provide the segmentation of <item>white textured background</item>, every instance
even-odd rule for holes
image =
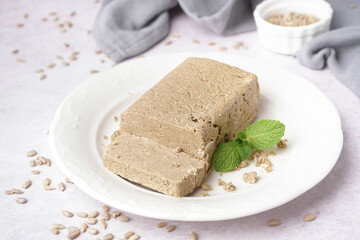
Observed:
[[[0,168],[0,239],[65,239],[66,231],[55,237],[49,231],[50,225],[54,223],[77,226],[83,221],[79,218],[66,218],[59,213],[62,208],[71,211],[85,211],[100,210],[102,204],[83,193],[74,185],[67,184],[66,192],[42,190],[42,181],[47,177],[51,178],[54,186],[65,178],[55,165],[51,167],[36,167],[41,171],[41,175],[31,175],[26,152],[31,149],[37,149],[40,155],[51,158],[47,137],[47,133],[56,109],[64,97],[78,85],[89,77],[91,69],[102,70],[110,68],[113,63],[104,56],[95,54],[96,46],[91,36],[86,33],[91,26],[100,5],[90,0],[22,0],[0,0],[0,159],[1,163]],[[155,227],[160,220],[145,218],[129,214],[131,221],[127,223],[111,220],[107,231],[102,230],[98,236],[83,234],[77,239],[96,239],[111,231],[119,240],[123,233],[131,230],[141,235],[143,239],[188,239],[192,231],[198,233],[200,239],[360,239],[360,100],[333,77],[329,70],[313,71],[299,65],[296,59],[271,53],[262,48],[257,41],[256,32],[252,32],[229,37],[219,37],[191,20],[181,13],[173,13],[171,34],[181,35],[179,39],[169,37],[144,54],[146,56],[163,53],[196,51],[203,52],[219,51],[219,46],[227,46],[229,53],[253,57],[270,62],[306,78],[320,88],[333,101],[341,116],[344,135],[344,147],[339,160],[331,173],[318,185],[298,198],[278,208],[252,216],[234,220],[215,222],[170,222],[177,225],[177,229],[170,233]],[[15,187],[20,188],[22,183],[29,178],[34,184],[22,195],[28,199],[28,204],[20,205],[15,202],[16,195],[8,196],[4,194],[5,189]],[[55,59],[56,54],[68,58],[72,51],[79,51],[78,60],[71,63],[69,67],[62,66],[60,61]],[[50,63],[56,63],[56,68],[44,70],[47,78],[40,82],[38,74],[34,73],[35,69],[41,68]],[[65,33],[60,33],[55,24],[69,20],[75,25]],[[315,221],[307,223],[301,220],[306,213],[314,213],[318,217]],[[236,41],[242,41],[248,46],[249,50],[231,48]],[[278,227],[267,227],[266,222],[270,219],[278,219],[282,224]],[[53,11],[58,13],[59,21],[55,23],[48,14]],[[26,63],[16,63],[16,58],[26,59]],[[163,46],[168,39],[174,41],[171,45]],[[206,42],[216,42],[217,46],[208,46]],[[192,43],[193,39],[200,40],[200,45]],[[20,50],[16,56],[11,53],[14,49]],[[76,11],[76,17],[68,16],[72,11]],[[24,13],[30,14],[27,20],[22,17]],[[23,23],[25,27],[17,28],[17,23]],[[48,17],[47,23],[40,20],[44,17]],[[69,43],[71,47],[65,48],[64,42]],[[105,59],[106,63],[100,63],[100,59]]]

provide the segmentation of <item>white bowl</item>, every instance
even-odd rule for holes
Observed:
[[[294,54],[304,46],[304,44],[321,34],[329,31],[333,13],[332,6],[323,0],[266,0],[259,4],[253,12],[257,28],[260,43],[268,49],[277,53],[289,55]],[[292,27],[276,25],[264,20],[275,14],[284,14],[294,12],[313,15],[320,19],[319,21],[309,25]]]

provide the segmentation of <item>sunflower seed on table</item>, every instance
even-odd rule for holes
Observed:
[[[167,46],[172,44],[172,41],[168,41],[164,43],[164,46]]]
[[[103,219],[102,218],[99,222],[99,224],[102,229],[106,229],[107,228],[107,224],[105,220]]]
[[[20,204],[24,204],[27,203],[27,199],[22,197],[20,197],[16,199],[16,202]]]
[[[125,232],[124,237],[126,239],[128,239],[135,234],[134,232],[130,231],[126,233]]]
[[[58,14],[55,12],[51,12],[50,11],[49,16],[54,16]]]
[[[104,219],[106,221],[110,220],[111,216],[110,216],[109,212],[105,212],[101,215],[102,219]]]
[[[116,218],[120,216],[121,214],[121,212],[119,211],[113,211],[110,213],[113,218]]]
[[[15,25],[19,28],[21,28],[25,25],[20,23]]]
[[[99,233],[97,229],[93,228],[89,228],[85,231],[88,232],[89,234],[96,235]]]
[[[56,17],[51,21],[56,22],[60,19],[57,17]]]
[[[16,54],[20,51],[17,49],[16,49],[12,51],[12,54]]]
[[[97,219],[95,218],[87,218],[86,223],[91,225],[95,225],[97,223]]]
[[[89,215],[85,212],[77,212],[76,215],[81,218],[87,218],[88,216]]]
[[[64,43],[64,45],[67,49],[70,45],[68,43]]]
[[[73,24],[71,23],[73,22],[67,21],[64,23],[66,24],[68,28],[72,28]]]
[[[76,56],[80,54],[81,53],[77,51],[73,51],[72,54],[74,56]]]
[[[123,215],[120,216],[115,219],[117,219],[123,222],[128,222],[129,220],[129,218],[127,216]]]
[[[197,234],[194,232],[193,231],[190,235],[190,240],[197,240]]]
[[[55,228],[51,228],[50,231],[52,233],[55,235],[57,235],[61,232],[59,230]]]
[[[316,219],[316,216],[313,214],[306,214],[303,219],[306,223],[307,222],[312,221]]]
[[[62,192],[64,192],[66,188],[64,183],[63,182],[59,182],[58,185],[58,189]]]
[[[82,223],[80,226],[80,230],[83,234],[88,228],[88,225],[86,223]]]
[[[36,73],[41,73],[45,71],[42,69],[37,69],[33,71]]]
[[[51,64],[46,65],[46,68],[52,68],[56,66],[54,63],[49,63]]]
[[[29,157],[33,157],[37,155],[37,151],[35,150],[29,150],[31,151],[27,152],[26,156]]]
[[[45,178],[44,182],[43,180],[43,185],[45,186],[49,186],[51,184],[51,180],[49,178]]]
[[[100,72],[97,70],[90,70],[90,73],[93,74]]]
[[[16,62],[22,63],[25,63],[27,61],[25,59],[18,58],[17,57]]]
[[[74,11],[70,13],[70,17],[72,17],[76,15],[76,12]]]
[[[65,229],[65,226],[61,224],[52,224],[51,228],[56,229],[60,229],[58,230]]]
[[[72,226],[68,226],[67,229],[68,232],[70,233],[75,231],[79,231],[80,230],[76,227]]]
[[[70,55],[69,60],[73,61],[77,60],[77,57],[75,56],[71,56]]]
[[[96,50],[95,53],[97,55],[101,54],[103,52],[100,50]]]
[[[168,223],[165,222],[161,222],[156,225],[158,226],[156,227],[161,228],[167,225]]]
[[[70,64],[70,63],[65,61],[61,64],[64,66],[69,66]]]
[[[22,186],[25,190],[26,189],[30,187],[32,183],[32,181],[30,180],[28,180],[24,182]]]
[[[273,226],[271,227],[275,226],[279,226],[280,224],[281,223],[277,220],[272,220],[274,219],[270,220],[267,222],[268,227],[269,226]]]
[[[69,218],[73,217],[73,213],[70,212],[65,210],[61,210],[61,212],[64,216]]]
[[[43,188],[45,189],[43,190],[49,190],[47,191],[55,190],[55,187],[45,185]]]
[[[42,18],[41,20],[42,22],[46,22],[47,20],[47,18]]]
[[[40,171],[38,170],[34,170],[30,172],[35,175],[41,174],[40,173]]]
[[[40,76],[40,80],[44,80],[46,77],[46,75],[45,74],[41,74]]]
[[[5,194],[8,195],[12,195],[15,193],[11,190],[5,190]]]
[[[139,236],[141,235],[135,234],[128,239],[130,240],[138,240],[142,237]]]
[[[31,160],[29,163],[29,164],[31,167],[35,167],[36,165],[36,164],[35,160]]]
[[[110,211],[110,209],[107,205],[103,205],[101,209],[103,210],[101,211],[108,212]]]
[[[96,218],[99,214],[97,211],[93,211],[89,213],[88,216],[90,218]]]
[[[171,231],[175,230],[176,226],[174,225],[169,225],[165,227],[165,230],[168,232],[173,232]]]
[[[11,189],[14,194],[23,194],[23,191],[19,189],[15,188],[13,188]]]
[[[70,179],[66,177],[65,180],[67,183],[72,184],[74,183],[70,180]]]
[[[80,232],[81,234],[80,230],[78,230],[76,231],[70,232],[67,236],[68,239],[73,240],[77,238],[78,236],[79,238]]]
[[[111,233],[109,233],[105,235],[102,237],[102,240],[110,240],[114,239],[114,235]]]

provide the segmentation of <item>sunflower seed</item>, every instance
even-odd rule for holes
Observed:
[[[197,240],[197,234],[194,232],[193,231],[190,235],[190,240]]]
[[[72,22],[68,21],[66,21],[65,23],[69,29],[70,28],[73,26]]]
[[[277,220],[269,220],[267,223],[268,226],[279,226],[280,224],[281,223]]]
[[[74,183],[70,180],[70,179],[66,177],[65,180],[67,183],[72,184]]]
[[[85,212],[80,212],[76,213],[77,216],[83,218],[87,218],[88,216],[89,215]]]
[[[163,44],[166,46],[167,46],[173,43],[171,42],[173,41],[168,41]]]
[[[95,218],[87,218],[86,223],[87,221],[87,224],[93,225],[97,223],[97,219]]]
[[[75,231],[79,231],[79,229],[73,226],[68,226],[67,229],[68,232],[70,233]]]
[[[197,40],[193,40],[194,45],[195,44],[199,44],[199,41]]]
[[[107,228],[107,224],[105,220],[103,219],[102,218],[99,222],[99,224],[102,229],[106,229]]]
[[[46,77],[46,75],[45,74],[41,74],[40,76],[40,80],[44,80]]]
[[[121,212],[119,211],[113,211],[110,213],[113,218],[116,218],[120,216],[121,214]]]
[[[71,18],[72,17],[76,15],[76,12],[74,11],[70,13]]]
[[[158,226],[156,227],[161,228],[167,225],[167,223],[165,222],[161,222],[156,225]]]
[[[55,64],[51,63],[52,64],[48,64],[46,67],[48,68],[52,68],[56,66]]]
[[[61,212],[64,216],[69,218],[73,217],[73,213],[70,212],[65,210],[61,210]]]
[[[171,35],[173,38],[180,38],[182,36],[175,34]]]
[[[96,50],[95,53],[97,55],[101,54],[103,52],[100,50]]]
[[[46,22],[47,20],[47,18],[42,18],[41,20],[42,22]]]
[[[308,222],[312,221],[316,219],[316,216],[313,214],[306,214],[303,219],[304,221]]]
[[[27,180],[27,181],[23,183],[22,187],[25,189],[29,188],[31,186],[32,182],[31,180]]]
[[[17,49],[16,49],[12,51],[12,54],[16,54],[20,51]]]
[[[24,25],[20,23],[15,25],[19,28],[22,28]]]
[[[51,184],[51,180],[48,178],[46,178],[43,182],[44,187],[45,186],[49,186]]]
[[[64,183],[63,182],[59,182],[58,185],[58,189],[62,192],[64,192],[66,188]]]
[[[89,213],[88,216],[90,218],[96,218],[99,214],[97,211],[93,211]]]
[[[135,234],[128,239],[130,240],[139,240],[141,237],[137,234]]]
[[[110,220],[110,218],[111,218],[109,213],[108,212],[104,212],[101,216],[103,220],[104,219],[106,221]]]
[[[104,59],[100,59],[100,63],[104,63],[106,61]]]
[[[111,211],[110,210],[110,208],[108,206],[104,205],[102,207],[102,211],[107,212]]]
[[[24,15],[23,13],[23,18],[26,19],[28,18],[28,14],[26,12]]]
[[[69,60],[73,61],[77,60],[77,57],[75,56],[71,56],[70,55]]]
[[[109,233],[105,235],[102,237],[102,240],[110,240],[114,239],[114,235],[111,233]]]
[[[171,231],[175,230],[176,226],[174,225],[169,225],[165,227],[165,230],[168,232],[173,232]]]
[[[50,11],[49,16],[54,16],[58,14],[55,12],[51,12]]]
[[[115,219],[117,219],[123,222],[128,222],[129,220],[129,218],[127,216],[123,215],[120,216]]]
[[[68,43],[64,43],[64,45],[67,49],[70,45]]]
[[[26,61],[26,60],[19,58],[15,60],[20,63],[25,63]]]
[[[31,167],[35,167],[36,165],[36,164],[35,160],[31,160],[29,163],[29,164]]]
[[[61,224],[54,224],[50,227],[53,229],[59,229],[57,230],[65,229],[65,226]]]
[[[41,73],[45,71],[42,69],[37,69],[33,72],[37,73]]]
[[[49,186],[44,186],[44,188],[43,186],[44,190],[50,190],[48,191],[55,190],[55,187]]]
[[[64,24],[60,23],[56,25],[56,27],[61,28],[65,25]]]
[[[24,204],[27,203],[27,199],[22,197],[20,197],[16,199],[16,202],[20,204]]]
[[[19,189],[15,188],[10,189],[12,190],[14,194],[23,194],[23,191]]]
[[[49,166],[50,168],[51,164],[52,164],[50,159],[46,158],[44,159],[45,161],[45,165]]]
[[[126,233],[125,232],[124,237],[126,239],[128,239],[135,234],[134,232],[130,231]]]
[[[67,237],[68,239],[73,240],[77,238],[80,234],[81,233],[80,230],[76,230],[78,231],[74,231],[68,234]]]
[[[98,230],[94,228],[89,228],[86,230],[89,234],[96,235],[98,234]]]
[[[100,72],[97,70],[90,70],[90,73],[93,74]]]
[[[5,190],[5,194],[8,195],[12,195],[15,193],[11,190]]]
[[[80,231],[83,233],[88,229],[88,225],[86,223],[82,223],[80,227]]]
[[[222,51],[226,51],[227,49],[228,48],[223,46],[218,48],[220,49],[218,50]]]
[[[40,171],[38,170],[34,170],[30,172],[35,175],[41,174],[40,173]]]
[[[59,19],[60,18],[56,17],[53,19],[53,22],[57,22]]]
[[[58,229],[52,228],[51,227],[50,232],[54,234],[54,235],[58,235],[60,232]]]
[[[63,60],[63,57],[58,55],[57,57],[56,55],[56,59],[61,60]]]
[[[214,42],[209,42],[208,44],[209,46],[213,46],[217,44]]]
[[[69,62],[64,61],[62,64],[64,66],[69,66],[70,65]]]
[[[75,51],[71,53],[73,54],[71,55],[76,56],[80,54],[80,52],[76,51]]]
[[[91,30],[87,30],[87,33],[88,35],[91,34]]]

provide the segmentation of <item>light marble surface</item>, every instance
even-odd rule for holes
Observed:
[[[104,56],[95,54],[96,46],[92,38],[86,32],[90,27],[100,5],[88,0],[37,1],[33,0],[23,1],[0,1],[0,126],[1,133],[0,144],[0,188],[3,193],[0,196],[1,217],[0,221],[1,239],[67,239],[65,230],[56,237],[49,232],[50,224],[61,223],[67,226],[79,226],[83,220],[77,217],[67,218],[61,215],[60,210],[83,211],[101,210],[102,204],[86,195],[74,185],[66,184],[66,192],[42,190],[42,181],[47,177],[51,178],[55,187],[59,181],[64,181],[64,176],[55,165],[48,167],[36,167],[41,171],[41,175],[32,175],[26,152],[31,149],[37,149],[40,155],[51,158],[48,142],[47,133],[56,109],[64,97],[78,85],[89,77],[91,69],[104,70],[110,68],[113,63]],[[160,220],[145,218],[129,214],[131,221],[127,223],[111,220],[107,230],[101,230],[98,236],[83,234],[77,239],[96,239],[111,231],[119,240],[126,231],[134,231],[146,239],[188,239],[192,231],[198,233],[200,239],[359,239],[360,187],[360,100],[340,83],[335,78],[328,70],[314,71],[303,67],[292,57],[277,55],[267,51],[260,46],[255,31],[228,37],[217,36],[194,22],[178,11],[173,14],[171,34],[181,35],[178,39],[170,36],[143,55],[147,56],[164,53],[194,51],[205,52],[218,51],[220,46],[228,47],[227,52],[265,60],[306,78],[320,88],[333,101],[341,116],[344,135],[344,147],[339,160],[330,174],[318,185],[298,198],[278,208],[246,218],[216,222],[170,222],[178,226],[171,234],[155,227]],[[27,179],[32,179],[33,185],[22,195],[28,199],[28,204],[20,205],[15,202],[16,195],[6,196],[4,190],[14,187],[20,188]],[[70,67],[65,67],[54,57],[60,55],[67,59],[73,51],[79,51],[78,60],[70,61]],[[65,33],[60,33],[55,24],[69,20],[75,25]],[[47,78],[41,81],[35,69],[41,68],[50,63],[56,63],[56,67],[44,70]],[[306,223],[301,220],[306,213],[313,213],[318,217],[312,222]],[[232,45],[237,41],[243,41],[249,49],[233,50]],[[278,219],[282,224],[278,227],[267,227],[266,222],[270,219]],[[54,23],[47,13],[57,11],[59,18],[59,22]],[[26,63],[15,62],[17,58],[25,59]],[[11,53],[15,48],[20,50],[16,56]],[[207,42],[216,42],[217,46],[208,46]],[[68,17],[72,11],[76,11],[76,16]],[[25,27],[17,28],[17,23],[23,23]],[[167,46],[163,45],[168,40],[174,42]],[[22,18],[24,13],[30,14],[27,19]],[[64,42],[70,43],[70,48],[65,48]],[[200,44],[193,44],[193,39],[199,40]],[[47,23],[40,20],[44,17],[48,17]],[[100,63],[100,59],[105,59],[106,63]]]

